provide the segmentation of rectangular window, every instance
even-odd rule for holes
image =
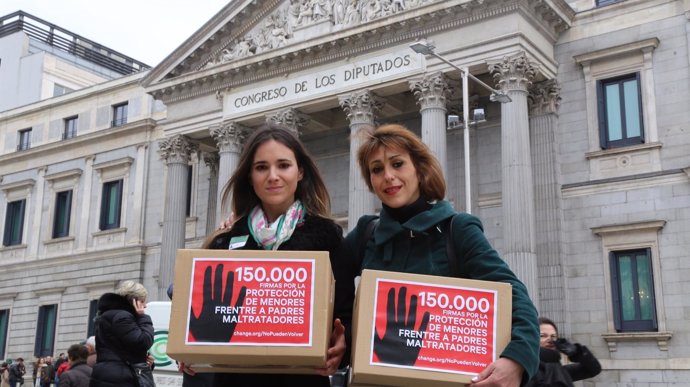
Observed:
[[[104,182],[101,207],[100,224],[100,229],[105,230],[119,228],[120,226],[120,221],[122,197],[123,180],[117,180],[105,183]]]
[[[7,337],[9,321],[9,309],[0,310],[0,359],[5,359],[5,350],[7,342]]]
[[[30,149],[31,145],[31,138],[32,130],[33,129],[29,128],[28,129],[20,130],[18,133],[18,141],[17,150],[19,151],[26,150]]]
[[[113,116],[112,127],[115,127],[125,125],[127,122],[127,114],[128,106],[127,102],[122,104],[116,105],[113,106]]]
[[[64,129],[62,138],[63,140],[70,139],[76,137],[77,132],[78,118],[77,116],[73,117],[72,117],[64,119]]]
[[[187,176],[188,180],[187,181],[186,194],[187,192],[186,201],[186,215],[188,218],[191,214],[191,202],[192,186],[193,168],[190,164],[188,167]]]
[[[48,356],[52,356],[54,351],[55,334],[57,315],[57,307],[56,303],[51,305],[44,305],[39,307],[34,356],[39,357]]]
[[[69,235],[70,220],[72,199],[72,189],[67,191],[63,191],[56,194],[55,210],[54,217],[52,238],[58,238],[65,237]]]
[[[639,73],[610,79],[602,80],[597,83],[598,93],[600,140],[602,149],[607,149],[644,143],[644,134]]]
[[[87,326],[87,338],[95,335],[95,320],[97,313],[98,300],[91,300],[89,304],[89,310]]]
[[[6,246],[20,245],[22,243],[23,233],[23,223],[25,212],[26,199],[16,201],[10,202],[7,205],[4,233],[3,245]]]
[[[657,331],[656,303],[654,293],[651,254],[650,249],[610,252],[611,265],[613,310],[615,327],[618,332]]]

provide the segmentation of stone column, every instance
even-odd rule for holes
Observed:
[[[26,235],[25,240],[27,240],[29,245],[29,257],[38,257],[41,235],[41,229],[43,210],[45,179],[47,168],[48,167],[44,166],[37,169],[37,177],[35,186],[36,190],[36,197],[35,201],[36,205],[36,209],[34,212],[34,218],[29,227],[25,227],[25,230],[29,230],[29,232],[23,235]],[[52,233],[52,228],[49,227],[48,235]],[[27,210],[27,215],[24,217],[28,220],[29,218]],[[31,203],[31,201],[27,199],[26,204]]]
[[[186,198],[188,174],[188,166],[191,154],[196,148],[185,136],[176,135],[162,140],[159,145],[159,153],[167,168],[167,182],[165,191],[164,214],[162,234],[158,288],[158,299],[164,299],[168,287],[174,278],[174,267],[177,250],[185,247],[186,211]]]
[[[208,235],[215,230],[220,222],[216,218],[216,212],[218,208],[218,173],[220,156],[216,153],[204,153],[203,158],[206,165],[209,169],[209,187],[207,211],[206,222],[206,235]]]
[[[144,239],[144,211],[143,207],[146,200],[146,191],[144,187],[148,177],[148,166],[149,149],[148,144],[141,144],[137,146],[137,154],[135,174],[134,190],[135,194],[133,198],[132,207],[132,218],[128,229],[129,237],[128,245],[137,245],[142,243]]]
[[[304,114],[293,108],[286,108],[270,114],[266,115],[266,124],[274,124],[287,129],[292,132],[295,136],[299,137],[301,128],[309,122],[309,116]]]
[[[535,67],[522,52],[514,55],[505,57],[499,61],[489,64],[489,68],[497,82],[497,87],[508,94],[512,102],[501,104],[501,151],[502,173],[502,200],[504,223],[504,258],[516,274],[525,284],[534,303],[538,308],[537,266],[535,248],[535,221],[533,184],[527,97],[527,90],[535,74]]]
[[[339,96],[339,101],[341,106],[344,110],[350,123],[350,130],[351,134],[350,143],[350,154],[348,192],[349,203],[348,214],[348,229],[353,229],[361,216],[368,214],[374,214],[375,204],[375,196],[370,192],[366,183],[361,175],[359,166],[357,160],[357,150],[363,141],[357,133],[361,130],[372,130],[374,126],[374,122],[375,114],[383,107],[383,100],[372,93],[368,90],[364,90],[354,92],[348,95]]]
[[[419,80],[410,81],[410,88],[414,95],[419,106],[422,120],[421,125],[421,135],[423,142],[427,144],[440,163],[445,178],[448,179],[447,159],[446,116],[446,99],[449,92],[448,83],[444,74],[440,72],[425,75],[423,79]]]
[[[565,327],[565,304],[566,298],[563,281],[564,275],[560,248],[563,237],[561,195],[559,178],[560,173],[557,144],[555,137],[558,120],[557,112],[560,102],[560,87],[557,81],[552,79],[532,85],[529,90],[528,101],[530,112],[530,126],[535,203],[540,203],[535,209],[536,223],[535,234],[538,269],[538,280],[540,313],[550,317],[560,326]]]
[[[84,180],[83,184],[82,199],[80,207],[80,217],[77,226],[77,246],[76,253],[82,253],[87,250],[90,227],[89,219],[91,204],[91,199],[93,175],[93,167],[95,156],[93,155],[85,156],[84,165]],[[95,217],[94,230],[97,230],[98,216]],[[75,198],[77,196],[75,191]]]
[[[226,122],[210,129],[210,133],[216,142],[219,150],[219,160],[217,181],[216,188],[216,195],[215,220],[219,223],[230,215],[231,209],[230,207],[231,199],[230,195],[223,202],[222,192],[238,165],[239,159],[243,144],[249,129],[235,122]]]

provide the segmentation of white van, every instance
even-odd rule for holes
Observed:
[[[152,346],[149,351],[154,358],[155,366],[153,373],[157,387],[182,387],[182,375],[178,371],[175,361],[167,355],[168,332],[169,328],[171,305],[171,301],[155,301],[147,303],[146,313],[151,317],[153,323],[154,333],[154,341]]]

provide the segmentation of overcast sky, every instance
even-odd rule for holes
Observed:
[[[154,67],[159,63],[221,9],[231,0],[121,0],[115,1],[93,0],[0,0],[0,17],[20,10],[115,50]]]

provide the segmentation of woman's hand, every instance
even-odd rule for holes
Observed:
[[[344,325],[341,322],[339,318],[334,321],[334,328],[331,337],[329,349],[327,351],[327,358],[325,367],[316,369],[317,374],[324,376],[327,376],[335,374],[341,362],[346,350],[345,329]]]
[[[185,373],[191,376],[194,376],[196,373],[191,367],[183,362],[179,362],[178,365],[178,371],[184,373]]]
[[[478,376],[472,379],[471,387],[519,387],[522,379],[523,370],[522,366],[513,360],[506,358],[500,358],[486,367]]]
[[[135,298],[132,300],[132,304],[137,314],[142,315],[145,313],[146,303],[146,301],[142,301]]]
[[[147,357],[146,361],[147,365],[153,369],[155,362],[155,360],[153,356],[149,353],[147,353]]]
[[[229,229],[231,229],[233,225],[236,220],[234,214],[234,212],[231,212],[228,218],[221,222],[218,228],[218,230]]]

